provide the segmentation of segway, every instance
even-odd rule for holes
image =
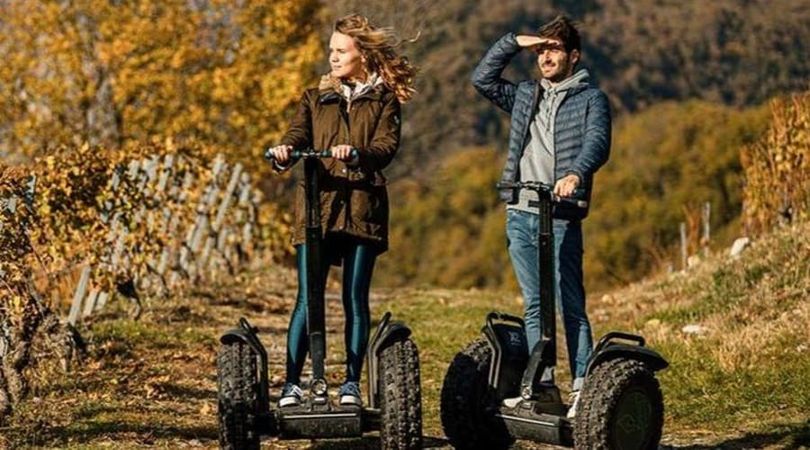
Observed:
[[[505,449],[518,439],[585,449],[607,449],[638,450],[657,449],[663,426],[663,397],[655,373],[669,365],[660,355],[646,346],[642,336],[612,331],[599,340],[588,363],[586,375],[574,419],[567,419],[568,405],[563,403],[553,377],[557,357],[555,316],[553,208],[562,203],[584,208],[588,202],[575,197],[563,198],[553,194],[553,186],[536,182],[497,183],[499,189],[531,189],[539,195],[539,247],[541,338],[529,355],[523,319],[499,312],[491,312],[486,318],[481,337],[455,356],[444,379],[441,397],[441,419],[444,431],[453,446],[460,449]]]
[[[411,330],[401,322],[391,321],[391,313],[384,314],[369,344],[367,358],[368,376],[367,407],[333,404],[329,397],[324,365],[326,348],[324,293],[320,284],[323,239],[321,229],[318,181],[318,158],[331,158],[330,151],[292,151],[292,160],[304,159],[306,209],[307,291],[309,295],[307,317],[312,373],[309,393],[300,406],[272,407],[269,396],[267,352],[258,337],[259,331],[244,318],[240,319],[238,327],[225,333],[220,339],[221,345],[217,358],[218,374],[218,405],[220,446],[226,449],[259,449],[261,435],[277,436],[281,439],[349,438],[362,436],[365,432],[379,430],[382,449],[420,449],[422,437],[420,371],[417,346],[410,338]],[[272,160],[270,152],[264,156]]]

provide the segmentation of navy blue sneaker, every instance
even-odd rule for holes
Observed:
[[[281,397],[278,403],[279,407],[298,406],[302,403],[303,392],[297,384],[291,383],[285,383],[282,389]]]
[[[359,383],[355,381],[346,381],[341,387],[339,391],[340,403],[342,405],[347,405],[362,406],[361,392],[360,391]]]

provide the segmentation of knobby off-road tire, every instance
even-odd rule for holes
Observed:
[[[640,450],[657,449],[661,436],[663,424],[663,398],[659,383],[654,374],[645,364],[637,360],[615,359],[599,365],[587,378],[582,390],[578,409],[574,423],[574,440],[576,449],[613,450]]]
[[[228,450],[258,450],[260,446],[260,436],[256,429],[256,421],[258,413],[258,396],[257,359],[255,353],[244,342],[237,342],[221,346],[217,358],[218,380],[218,408],[219,436],[220,448]]]
[[[379,388],[380,395],[381,423],[380,437],[382,449],[422,449],[422,417],[420,371],[418,349],[413,341],[406,339],[392,344],[384,349],[381,353]]]
[[[513,442],[503,424],[496,422],[493,417],[487,415],[493,406],[492,402],[497,401],[489,390],[488,378],[492,355],[492,350],[484,337],[475,341],[455,356],[449,367],[443,383],[441,395],[441,420],[444,432],[453,446],[458,449],[504,449],[509,447]]]

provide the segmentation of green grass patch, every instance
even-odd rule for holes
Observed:
[[[807,302],[810,298],[810,224],[781,230],[761,239],[738,260],[726,260],[722,257],[708,262],[708,266],[686,278],[673,277],[657,286],[663,305],[653,312],[642,313],[636,323],[658,319],[653,346],[669,360],[671,367],[660,375],[666,403],[667,429],[672,432],[694,429],[697,423],[703,429],[719,433],[735,432],[769,434],[776,426],[790,431],[783,436],[790,441],[806,439],[810,407],[810,354],[807,327]],[[687,335],[681,331],[684,324],[701,324],[705,329],[696,335]],[[693,299],[683,293],[702,292]]]
[[[652,315],[649,319],[657,319],[668,323],[682,324],[698,322],[713,314],[723,313],[736,307],[746,299],[747,290],[750,286],[747,274],[743,274],[726,267],[722,267],[711,275],[710,280],[702,286],[702,291],[693,302],[664,310]],[[761,278],[764,270],[755,276]]]
[[[762,365],[734,371],[724,371],[709,355],[708,343],[686,349],[684,344],[672,343],[666,345],[659,345],[656,349],[668,356],[672,366],[659,374],[666,402],[667,424],[669,431],[688,430],[698,424],[705,429],[718,432],[734,430],[755,430],[766,429],[775,422],[806,420],[810,405],[810,358],[789,357],[772,364]]]
[[[126,319],[114,319],[93,324],[90,335],[97,345],[113,345],[110,343],[122,343],[129,347],[135,346],[184,348],[190,344],[216,344],[216,337],[212,337],[206,330],[199,330],[181,323],[164,325],[149,321]]]

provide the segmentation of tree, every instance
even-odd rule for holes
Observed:
[[[322,56],[318,39],[317,0],[247,0],[236,2],[221,0],[143,0],[128,2],[102,0],[2,2],[0,6],[2,38],[0,48],[4,63],[0,69],[0,143],[29,155],[38,155],[62,143],[118,146],[131,141],[144,141],[154,136],[196,139],[232,152],[242,159],[255,158],[266,144],[279,137],[287,112],[314,78],[313,66]]]

